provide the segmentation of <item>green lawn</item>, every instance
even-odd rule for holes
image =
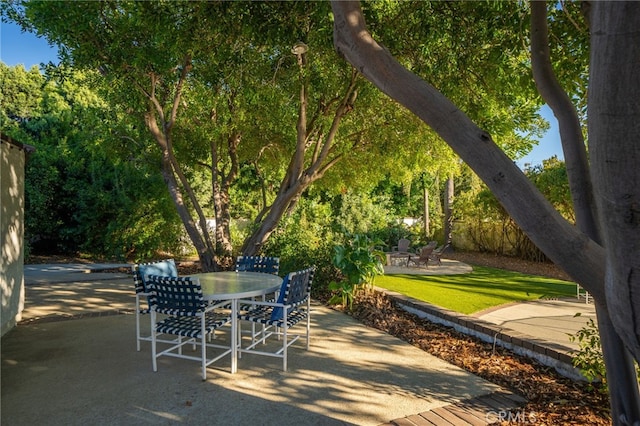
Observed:
[[[575,296],[576,292],[576,287],[575,283],[538,276],[526,275],[520,273],[485,267],[473,266],[473,273],[456,275],[385,275],[376,277],[373,285],[393,291],[451,310],[465,314],[470,314],[493,307],[512,302],[548,298]]]

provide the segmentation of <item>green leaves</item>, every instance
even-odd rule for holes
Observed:
[[[351,309],[354,296],[359,287],[367,287],[371,286],[375,277],[384,274],[384,263],[385,255],[381,251],[374,249],[375,245],[380,245],[382,242],[373,242],[366,236],[362,234],[358,234],[351,236],[346,234],[347,241],[345,245],[336,245],[334,248],[334,255],[332,259],[333,264],[339,269],[345,278],[342,282],[331,282],[328,289],[339,292],[331,298],[330,303],[341,303]]]

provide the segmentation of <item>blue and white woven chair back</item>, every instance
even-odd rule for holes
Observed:
[[[132,270],[133,279],[134,283],[135,290],[135,294],[146,293],[143,280],[138,268],[140,266],[138,265],[133,265]]]
[[[148,282],[151,292],[150,298],[152,304],[155,308],[156,312],[169,315],[182,316],[196,316],[204,311],[207,305],[203,297],[201,286],[198,279],[189,277],[167,277],[151,275],[148,278]]]
[[[148,293],[148,289],[146,283],[147,277],[150,275],[177,277],[178,273],[174,259],[167,259],[165,260],[138,264],[133,266],[133,276],[136,293]]]
[[[151,312],[153,302],[149,298],[150,291],[146,282],[148,275],[157,275],[178,277],[178,273],[174,259],[168,259],[159,261],[138,264],[132,265],[132,272],[136,298],[136,342],[137,350],[140,351],[140,341],[151,341],[151,335],[143,335],[140,324],[141,316]],[[146,307],[141,304],[142,300],[146,300]]]
[[[290,273],[288,277],[288,283],[284,290],[282,301],[285,305],[298,306],[306,302],[309,296],[314,269],[313,267],[299,271]]]
[[[279,257],[251,256],[238,256],[236,260],[235,270],[238,272],[242,271],[267,273],[277,275],[279,271]]]

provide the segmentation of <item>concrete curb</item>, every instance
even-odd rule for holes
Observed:
[[[476,337],[485,342],[502,347],[522,356],[533,359],[546,366],[552,367],[560,374],[573,380],[584,381],[584,376],[572,364],[573,357],[567,349],[508,328],[496,325],[476,318],[438,307],[402,294],[375,287],[375,291],[387,295],[402,309],[419,317],[452,328],[461,333]]]

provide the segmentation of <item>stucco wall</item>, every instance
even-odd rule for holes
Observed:
[[[24,170],[26,155],[25,149],[2,135],[0,140],[0,245],[2,250],[1,257],[0,282],[1,300],[0,323],[0,335],[4,335],[8,331],[15,326],[20,319],[24,305],[25,290],[24,285],[24,254],[23,247],[24,225]]]

